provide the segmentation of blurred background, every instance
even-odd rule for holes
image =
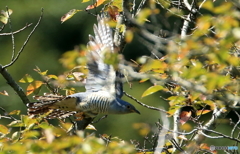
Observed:
[[[35,1],[25,0],[17,1],[11,0],[6,1],[0,1],[0,10],[6,10],[6,6],[14,11],[11,17],[12,29],[15,31],[23,27],[28,23],[33,23],[33,25],[25,30],[15,35],[15,39],[16,51],[18,51],[27,37],[29,33],[37,22],[41,12],[41,8],[44,8],[44,12],[43,19],[31,38],[20,57],[13,66],[9,67],[8,70],[16,82],[26,90],[27,84],[17,82],[27,73],[35,78],[39,78],[39,75],[33,69],[37,66],[43,71],[48,70],[48,74],[52,74],[59,75],[66,71],[61,64],[59,60],[64,52],[74,49],[75,46],[84,45],[88,42],[88,35],[93,33],[93,24],[96,23],[96,17],[84,11],[78,13],[71,19],[61,24],[60,18],[71,9],[76,9],[83,10],[92,3],[82,3],[78,0],[64,1],[51,1],[33,0]],[[143,139],[143,135],[147,135],[148,131],[140,133],[138,127],[142,126],[135,123],[147,123],[150,127],[147,129],[155,128],[155,124],[158,120],[160,115],[157,111],[147,109],[139,105],[135,102],[129,99],[124,96],[124,100],[128,101],[134,105],[141,113],[141,115],[136,114],[120,115],[110,115],[105,119],[93,125],[97,128],[96,135],[101,134],[106,134],[118,137],[128,142],[131,139],[142,141]],[[147,83],[141,84],[134,80],[130,90],[129,84],[125,84],[125,91],[146,104],[158,107],[166,108],[167,104],[159,97],[159,93],[152,95],[142,99],[140,98],[143,93],[152,83]],[[0,106],[4,108],[9,112],[13,110],[21,110],[22,114],[26,114],[26,108],[23,104],[20,99],[2,77],[0,75],[0,91],[6,90],[9,94],[9,96],[0,95]],[[0,64],[3,65],[10,63],[12,52],[12,47],[11,36],[0,36]],[[141,54],[149,54],[145,47],[140,45],[136,38],[133,43],[127,46],[124,52],[126,59],[135,59]],[[9,32],[9,26],[7,25],[3,32]],[[0,123],[9,123],[3,119],[0,119]],[[33,93],[28,97],[32,100]],[[45,92],[42,89],[41,94]]]
[[[64,52],[71,50],[82,44],[85,45],[88,41],[88,35],[93,33],[93,24],[96,23],[96,17],[84,11],[78,13],[71,19],[61,24],[60,20],[62,16],[72,9],[84,10],[92,2],[83,3],[79,0],[73,0],[69,1],[65,0],[60,1],[48,0],[50,1],[34,0],[35,1],[25,0],[18,1],[13,0],[1,1],[0,2],[0,10],[6,10],[6,6],[14,11],[11,17],[12,29],[15,31],[23,27],[28,23],[34,23],[31,27],[15,35],[16,52],[20,49],[27,36],[37,22],[41,12],[41,8],[44,8],[44,12],[43,19],[31,38],[20,57],[13,66],[9,67],[8,70],[16,82],[26,90],[27,84],[23,84],[18,82],[27,73],[35,78],[39,78],[39,76],[33,69],[37,66],[43,71],[48,70],[49,75],[50,74],[60,75],[67,70],[60,64],[59,60]],[[145,136],[152,133],[156,132],[156,128],[155,123],[160,119],[160,113],[156,111],[145,108],[139,105],[135,102],[124,96],[123,99],[133,104],[141,113],[141,115],[134,114],[122,115],[110,115],[105,119],[93,125],[97,128],[96,137],[100,134],[106,134],[118,137],[126,141],[135,140],[139,141],[142,145]],[[132,88],[127,84],[124,85],[124,90],[147,105],[168,109],[168,103],[160,97],[167,98],[159,92],[141,99],[141,96],[146,89],[152,85],[151,83],[140,83],[137,81],[132,81]],[[0,75],[0,91],[6,90],[9,94],[9,96],[0,95],[0,107],[4,108],[9,112],[13,110],[21,110],[22,114],[26,114],[26,108],[23,104],[20,99],[2,77]],[[136,36],[131,44],[127,45],[123,52],[124,55],[127,60],[132,59],[134,60],[141,55],[150,55],[150,54],[146,47],[141,44]],[[12,54],[12,47],[11,36],[0,36],[0,64],[4,65],[10,62]],[[176,32],[176,25],[181,26],[181,21],[175,21],[172,25],[167,22],[161,22],[165,25],[165,29],[174,29]],[[225,126],[216,130],[224,128],[223,133],[229,134],[230,126]],[[5,119],[0,119],[0,123],[9,123],[9,121],[5,121]],[[7,25],[3,32],[9,32],[9,26]],[[100,9],[91,11],[92,13],[99,12]],[[145,131],[140,131],[141,127],[146,127]],[[32,100],[33,94],[28,97]],[[40,93],[44,93],[43,89]]]

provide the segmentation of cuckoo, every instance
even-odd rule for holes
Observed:
[[[61,118],[65,118],[69,116],[74,114],[79,113],[83,114],[85,118],[93,118],[100,113],[105,114],[115,114],[140,113],[133,105],[121,99],[122,95],[123,95],[122,82],[121,78],[123,75],[111,65],[104,62],[105,54],[112,54],[116,52],[113,41],[112,30],[106,21],[109,18],[103,15],[97,17],[98,23],[93,26],[94,36],[89,35],[88,50],[87,55],[87,63],[88,73],[85,86],[86,92],[81,92],[66,96],[60,96],[52,94],[46,94],[43,96],[35,96],[36,102],[34,102],[27,104],[28,110],[29,115],[35,115],[47,113],[46,115],[48,119]]]

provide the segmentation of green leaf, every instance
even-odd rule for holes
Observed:
[[[9,124],[7,125],[10,127],[23,127],[24,125],[24,123],[22,121],[18,120],[14,121],[13,121]]]
[[[55,75],[48,75],[46,76],[52,79],[56,79],[57,81],[58,77]]]
[[[8,9],[8,12],[3,10],[1,10],[1,14],[3,15],[0,16],[0,20],[3,24],[7,24],[9,16],[11,15],[13,11],[10,9]]]
[[[10,112],[9,115],[19,115],[21,111],[19,110],[14,110]]]
[[[30,95],[32,93],[37,89],[41,87],[43,83],[42,81],[34,81],[34,82],[30,84],[27,88],[27,92],[26,95]]]
[[[144,97],[152,94],[160,90],[164,89],[162,86],[158,85],[154,86],[153,86],[149,88],[143,93],[142,97]]]
[[[73,15],[74,15],[78,12],[82,10],[73,9],[71,10],[63,16],[61,18],[61,23],[62,23],[69,19],[73,17]]]
[[[28,74],[26,74],[23,78],[19,80],[19,82],[24,83],[30,83],[34,81],[34,79]]]
[[[5,126],[0,124],[0,133],[4,134],[8,134],[9,132],[7,127]]]

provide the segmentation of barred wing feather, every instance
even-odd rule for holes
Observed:
[[[106,22],[105,20],[106,18],[102,16],[98,16],[98,25],[94,25],[94,31],[95,37],[91,36],[90,34],[89,39],[88,47],[89,51],[87,56],[88,60],[87,67],[88,65],[89,72],[86,83],[85,87],[87,92],[107,91],[113,94],[115,94],[116,93],[115,86],[116,73],[114,69],[111,65],[104,63],[104,58],[105,54],[114,52],[114,47],[112,33],[110,28]]]

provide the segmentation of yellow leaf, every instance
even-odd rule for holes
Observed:
[[[8,91],[2,90],[4,91],[0,91],[0,94],[7,96],[9,96],[7,92]]]
[[[144,97],[152,94],[160,90],[164,89],[162,86],[158,85],[154,86],[153,86],[149,88],[143,93],[142,97]]]
[[[57,81],[58,77],[55,75],[48,75],[46,76],[52,79],[56,79]]]
[[[69,19],[73,17],[73,15],[82,10],[73,9],[71,10],[63,16],[61,18],[61,23],[62,23]]]
[[[128,30],[127,30],[125,34],[125,39],[126,43],[130,43],[132,40],[134,36],[132,31]]]
[[[86,129],[93,130],[97,130],[93,125],[89,124],[86,128]]]
[[[195,113],[198,115],[202,115],[210,112],[213,110],[199,110]]]
[[[138,82],[142,83],[149,80],[149,78],[144,78],[146,79],[142,79]]]
[[[8,9],[8,12],[3,10],[1,10],[1,14],[3,15],[0,16],[0,20],[3,24],[7,24],[9,16],[11,15],[13,11],[10,9]]]
[[[0,124],[0,133],[3,134],[8,134],[9,132],[7,127],[3,125]]]
[[[24,83],[30,83],[34,81],[34,79],[28,74],[26,74],[23,78],[19,80],[19,82]]]
[[[104,3],[106,0],[96,0],[96,1],[93,5],[89,5],[86,9],[87,10],[89,10],[97,7]]]
[[[21,111],[19,110],[14,110],[10,112],[9,115],[19,115]]]
[[[44,83],[41,81],[35,81],[30,84],[29,85],[27,88],[27,92],[26,95],[30,95],[32,93],[37,89],[40,87],[42,87],[40,86]]]
[[[82,0],[82,3],[89,2],[91,0]]]

